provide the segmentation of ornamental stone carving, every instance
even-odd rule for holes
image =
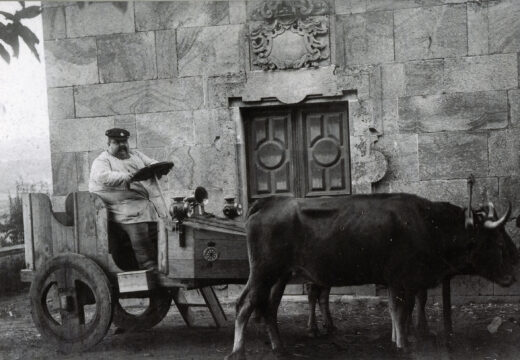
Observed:
[[[250,24],[250,42],[252,58],[252,69],[272,70],[296,69],[330,64],[329,37],[329,20],[326,15],[329,11],[329,4],[323,0],[268,0],[261,3],[252,13],[252,19],[259,20]]]

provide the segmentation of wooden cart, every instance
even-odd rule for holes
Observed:
[[[23,195],[23,203],[26,267],[21,273],[22,281],[31,282],[30,293],[33,320],[42,335],[64,352],[82,351],[96,344],[104,337],[112,322],[118,327],[128,330],[141,330],[154,326],[166,316],[173,300],[188,326],[193,324],[193,315],[189,307],[201,305],[188,303],[184,293],[185,289],[199,289],[217,325],[222,325],[227,319],[211,286],[219,284],[245,283],[249,272],[244,227],[239,221],[201,216],[193,216],[180,224],[168,219],[161,219],[158,223],[157,261],[160,274],[158,281],[151,281],[148,271],[128,271],[128,258],[118,236],[110,229],[105,205],[99,197],[88,192],[75,192],[67,196],[65,213],[53,213],[50,198],[44,194],[32,193]],[[124,298],[148,298],[148,305],[144,312],[137,314],[129,313],[118,301]]]

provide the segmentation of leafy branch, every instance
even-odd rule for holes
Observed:
[[[19,54],[19,48],[20,44],[19,37],[27,45],[38,61],[40,61],[40,59],[36,46],[39,42],[39,40],[35,34],[26,26],[22,24],[21,20],[37,17],[41,12],[40,6],[33,6],[25,7],[25,2],[20,2],[22,9],[17,11],[13,14],[4,11],[0,11],[0,15],[5,19],[0,18],[0,56],[8,63],[10,63],[11,55],[6,46],[11,47],[12,56],[18,58]]]

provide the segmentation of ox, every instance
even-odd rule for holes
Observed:
[[[511,212],[511,205],[501,218],[496,220],[485,219],[450,203],[434,202],[409,194],[373,194],[369,195],[355,195],[345,198],[327,198],[299,199],[287,197],[270,197],[255,202],[249,210],[246,228],[250,274],[246,285],[237,302],[233,350],[228,359],[245,357],[244,332],[251,313],[255,310],[265,319],[273,351],[284,352],[277,326],[277,311],[286,284],[292,276],[301,276],[321,287],[360,285],[374,283],[388,286],[391,317],[396,347],[406,348],[406,325],[413,306],[415,296],[420,290],[437,286],[444,278],[468,269],[503,286],[510,286],[514,281],[514,266],[518,261],[518,251],[503,226]]]
[[[324,327],[327,335],[336,329],[333,323],[329,307],[329,301],[330,287],[323,287],[307,282],[306,286],[310,308],[309,316],[307,326],[310,336],[315,337],[319,334],[316,318],[315,308],[318,302],[324,321]],[[458,273],[453,273],[446,277],[442,282],[443,322],[446,335],[448,336],[452,334],[451,300],[451,285],[450,287],[451,278],[456,275],[476,275],[471,266]],[[420,335],[425,335],[429,333],[427,320],[425,312],[425,308],[427,300],[427,289],[420,289],[415,297],[418,302],[417,321],[417,329]],[[497,214],[491,201],[487,208],[483,208],[476,212],[481,223],[487,220],[497,220]],[[412,315],[410,312],[408,326],[410,327],[412,320]],[[471,183],[469,190],[470,201],[469,206],[471,207]],[[516,221],[517,227],[520,227],[520,216]]]

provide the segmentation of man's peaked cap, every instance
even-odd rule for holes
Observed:
[[[105,135],[110,138],[119,139],[128,139],[128,138],[130,135],[129,131],[125,130],[127,129],[117,128],[111,128],[113,129],[106,130]]]

